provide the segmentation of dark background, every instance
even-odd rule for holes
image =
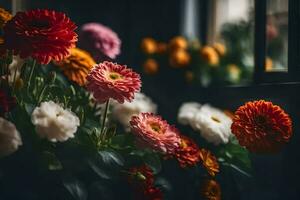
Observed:
[[[300,186],[299,181],[300,175],[300,171],[299,128],[300,111],[299,106],[300,99],[298,94],[300,87],[298,83],[254,84],[250,86],[219,87],[207,88],[194,87],[178,84],[173,81],[172,77],[167,76],[156,78],[143,77],[143,92],[152,98],[159,106],[159,113],[172,123],[176,123],[177,110],[182,102],[187,101],[197,101],[201,103],[208,102],[218,107],[234,110],[248,100],[261,99],[270,100],[279,105],[291,114],[294,124],[294,135],[291,141],[281,154],[272,156],[262,156],[252,155],[254,172],[254,178],[246,182],[239,177],[231,177],[235,180],[228,184],[234,184],[233,192],[237,194],[230,199],[259,200],[295,200],[300,199]],[[99,22],[112,28],[119,36],[122,41],[122,53],[117,59],[118,62],[128,65],[141,73],[143,56],[139,47],[141,39],[147,36],[163,41],[168,41],[170,38],[179,34],[182,5],[182,0],[84,0],[44,0],[38,1],[31,0],[27,5],[28,8],[44,8],[53,9],[65,12],[79,27],[84,23],[91,22]],[[205,28],[205,20],[206,4],[204,0],[199,0],[202,7],[198,8],[201,9],[202,23],[198,25]],[[288,53],[294,56],[290,60],[295,60],[295,57],[299,57],[299,52],[295,47],[293,52]],[[9,8],[10,0],[1,0],[6,7]],[[203,30],[201,38],[205,38],[205,30]],[[293,43],[292,39],[296,37],[290,37],[290,43]],[[257,24],[257,26],[266,26],[263,24]],[[288,23],[295,26],[294,22]],[[299,4],[296,8],[300,9]],[[263,20],[258,23],[263,23]]]

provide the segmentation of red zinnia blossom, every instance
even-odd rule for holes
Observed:
[[[160,189],[155,187],[154,184],[154,177],[153,172],[148,166],[144,165],[143,165],[139,167],[134,167],[129,170],[130,175],[128,177],[128,181],[130,185],[134,191],[134,199],[137,200],[159,200],[163,199],[163,195]]]
[[[231,128],[233,133],[237,138],[241,146],[245,147],[250,151],[256,153],[273,153],[277,152],[281,149],[284,144],[288,142],[292,134],[292,121],[289,116],[278,106],[263,100],[257,101],[249,102],[242,106],[235,112],[235,116]]]
[[[69,55],[69,50],[74,47],[77,40],[77,34],[73,31],[78,27],[63,13],[54,11],[37,9],[25,12],[19,12],[9,21],[7,23],[4,28],[4,39],[6,48],[14,51],[14,54],[19,54],[21,58],[32,57],[42,64],[48,64],[51,60],[60,61],[65,57]]]
[[[185,136],[181,135],[181,140],[180,147],[175,150],[175,156],[179,163],[181,167],[185,168],[184,167],[196,165],[199,161],[200,160],[199,153],[199,148],[195,142],[191,139]]]
[[[15,106],[16,102],[15,98],[9,96],[4,90],[0,89],[0,115],[2,115],[4,113],[8,112]]]
[[[164,154],[169,155],[173,155],[175,151],[180,145],[180,139],[178,130],[173,126],[170,125],[164,120],[159,116],[157,116],[151,113],[141,113],[137,116],[133,116],[130,122],[132,132],[137,138],[137,143],[140,147],[145,148],[149,148]]]
[[[94,67],[87,77],[87,90],[91,92],[99,103],[103,103],[111,98],[116,100],[120,103],[124,103],[124,101],[132,101],[135,93],[140,91],[141,84],[140,75],[125,66],[110,62],[105,61],[105,62],[99,64]]]

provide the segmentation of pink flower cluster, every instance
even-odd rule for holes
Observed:
[[[151,113],[142,113],[137,116],[133,116],[130,122],[131,126],[132,133],[137,137],[137,143],[140,147],[152,149],[164,154],[174,154],[175,150],[180,146],[180,140],[179,131],[175,127],[170,125],[164,120],[159,116],[157,116]]]
[[[83,49],[84,49],[93,55],[94,59],[99,62],[99,61],[103,61],[106,58],[115,59],[118,54],[119,56],[120,52],[121,41],[116,33],[109,28],[101,24],[97,23],[87,23],[82,26],[79,35],[79,41],[80,41],[79,45]]]

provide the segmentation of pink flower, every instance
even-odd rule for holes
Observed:
[[[156,151],[166,154],[173,154],[180,145],[180,139],[178,130],[173,126],[170,125],[164,120],[159,116],[157,116],[151,113],[142,113],[137,116],[133,116],[130,122],[131,126],[132,133],[137,137],[137,144],[141,147],[146,148],[150,148]]]
[[[115,59],[118,54],[119,56],[120,52],[121,41],[116,33],[109,28],[101,24],[97,23],[88,23],[84,25],[83,25],[80,32],[79,36],[79,40],[81,47],[82,48],[86,50],[93,55],[94,59],[97,61],[102,61],[107,57],[111,59]]]
[[[132,101],[135,93],[140,91],[141,84],[140,75],[125,66],[110,62],[105,61],[105,62],[99,64],[94,67],[87,77],[87,90],[91,92],[99,103],[104,103],[110,98],[114,99],[120,103],[124,103],[124,101]]]

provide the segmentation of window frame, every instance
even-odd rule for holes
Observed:
[[[272,72],[266,72],[264,68],[265,64],[266,52],[266,20],[267,0],[255,0],[255,31],[254,35],[255,41],[254,45],[255,65],[253,79],[254,84],[265,83],[278,83],[295,82],[300,80],[300,71],[298,66],[300,61],[298,56],[300,51],[299,50],[300,44],[297,38],[299,34],[299,15],[300,13],[298,8],[300,4],[298,0],[289,0],[288,24],[288,70],[280,72],[276,71]]]

